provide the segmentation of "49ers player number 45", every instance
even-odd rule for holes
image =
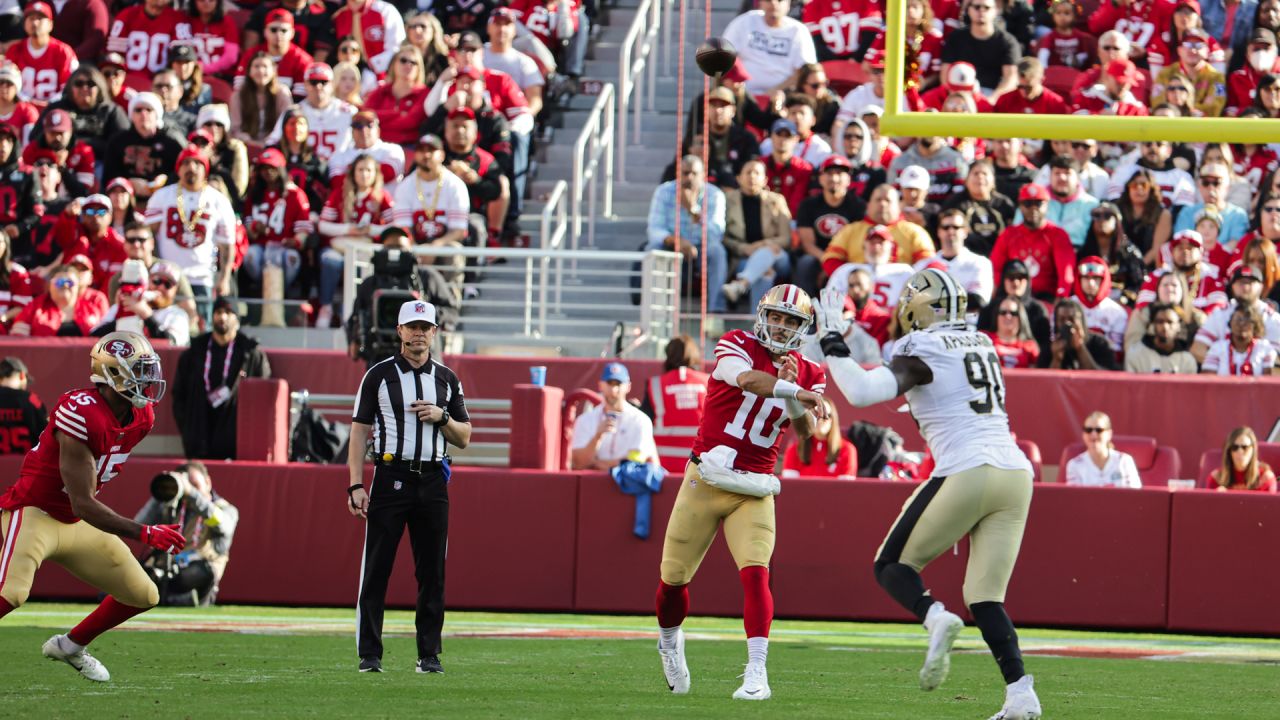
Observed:
[[[64,635],[55,635],[43,645],[44,656],[70,664],[87,679],[102,682],[110,679],[107,669],[84,649],[95,637],[157,604],[159,598],[157,588],[120,538],[132,538],[166,552],[179,552],[187,542],[176,525],[145,526],[119,515],[96,498],[99,492],[116,477],[132,450],[154,427],[154,406],[166,390],[158,355],[144,336],[129,332],[112,332],[97,342],[91,352],[92,386],[67,392],[54,405],[49,423],[36,446],[25,457],[17,483],[0,497],[0,618],[26,602],[38,567],[50,559],[108,595],[86,619]]]

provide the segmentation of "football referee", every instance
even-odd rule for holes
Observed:
[[[444,567],[447,542],[449,503],[447,488],[450,474],[448,446],[467,447],[472,431],[464,401],[462,387],[455,373],[431,357],[430,349],[437,333],[435,306],[425,301],[404,302],[399,313],[397,329],[402,352],[371,367],[364,376],[356,399],[350,438],[348,504],[351,514],[367,519],[357,611],[357,642],[360,672],[381,672],[383,645],[381,636],[386,592],[397,550],[407,524],[419,587],[416,606],[417,673],[444,673],[439,659],[444,611]],[[367,491],[363,483],[366,446],[371,450],[377,467]]]

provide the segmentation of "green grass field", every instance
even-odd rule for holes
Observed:
[[[748,704],[730,699],[746,657],[739,621],[695,617],[686,624],[693,691],[683,698],[667,693],[654,645],[652,619],[639,617],[451,613],[447,619],[443,676],[415,674],[411,614],[389,612],[383,675],[356,673],[352,610],[231,607],[195,610],[157,609],[100,638],[92,648],[113,674],[109,685],[89,683],[68,667],[42,658],[40,644],[85,616],[90,606],[34,603],[0,621],[0,718],[409,718],[753,718],[989,718],[1004,700],[1001,680],[975,628],[962,634],[949,681],[935,693],[921,693],[915,683],[925,637],[916,625],[776,621],[770,655],[771,701]],[[1023,630],[1028,671],[1034,674],[1047,718],[1274,718],[1280,716],[1280,641],[1270,640]]]

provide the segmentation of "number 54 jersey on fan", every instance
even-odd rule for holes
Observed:
[[[980,333],[945,325],[934,325],[908,334],[894,347],[894,356],[916,357],[927,365],[933,374],[930,382],[917,385],[906,393],[911,413],[936,461],[935,477],[944,477],[984,463],[1001,468],[1024,468],[1031,473],[1031,466],[1010,435],[1001,362],[989,338]]]
[[[709,383],[703,419],[692,452],[699,455],[722,444],[737,451],[733,466],[734,470],[772,474],[776,465],[778,444],[782,432],[789,424],[784,399],[758,396],[725,382],[714,371]],[[734,357],[750,364],[752,369],[776,376],[781,368],[751,332],[735,330],[724,335],[714,349],[717,361],[726,357]],[[787,354],[796,359],[798,375],[794,382],[802,388],[820,394],[825,392],[826,374],[822,366],[804,357],[796,350]]]

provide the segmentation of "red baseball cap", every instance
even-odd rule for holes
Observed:
[[[320,80],[332,82],[334,78],[334,74],[332,69],[328,64],[320,62],[310,64],[305,73],[305,81]]]
[[[1105,73],[1121,83],[1132,84],[1138,81],[1138,72],[1134,63],[1126,58],[1121,58],[1110,62],[1106,67]]]
[[[23,14],[24,18],[29,15],[36,14],[42,15],[51,20],[55,17],[49,4],[42,2],[35,2],[27,6]]]
[[[1196,14],[1201,15],[1202,11],[1200,3],[1196,0],[1178,0],[1175,8],[1175,12],[1185,7],[1189,8],[1195,11]]]
[[[186,161],[194,160],[203,165],[208,175],[210,167],[209,159],[197,148],[192,146],[188,146],[181,151],[177,159],[175,166],[175,170],[179,170]]]
[[[1249,279],[1261,283],[1265,283],[1262,273],[1254,266],[1240,262],[1236,262],[1230,274],[1232,284],[1239,279]]]
[[[126,179],[121,177],[117,177],[108,182],[105,187],[104,192],[109,195],[112,192],[118,189],[121,189],[125,191],[130,195],[134,195],[134,190],[131,183]]]
[[[286,161],[282,152],[275,148],[268,148],[261,153],[256,160],[256,164],[283,169],[286,165]]]
[[[293,15],[289,10],[282,8],[277,8],[268,12],[265,18],[264,27],[276,23],[284,24],[292,26],[296,23]]]
[[[491,22],[495,22],[504,21],[513,23],[517,21],[517,15],[509,7],[499,7],[492,11],[489,20]]]
[[[47,132],[70,132],[72,129],[72,121],[69,113],[64,110],[58,109],[53,109],[46,114],[43,124],[43,129]]]
[[[468,66],[457,70],[457,78],[466,77],[475,80],[481,79],[483,76],[480,70],[472,66]]]
[[[848,159],[840,155],[831,155],[822,162],[820,166],[820,172],[825,172],[832,169],[840,169],[851,174],[852,166]]]
[[[870,241],[873,239],[878,239],[887,242],[892,242],[893,238],[889,228],[883,225],[876,225],[869,229],[866,235],[865,241]]]
[[[459,117],[463,117],[474,121],[476,118],[475,112],[469,107],[458,107],[448,112],[447,119],[451,120]]]
[[[749,80],[751,76],[743,64],[739,57],[727,72],[723,74],[723,79],[738,82],[745,82]]]
[[[63,264],[67,265],[78,266],[88,270],[93,270],[93,264],[89,257],[82,253],[78,253],[65,258]]]
[[[111,67],[126,69],[125,60],[122,54],[114,52],[110,52],[103,57],[98,64],[99,70]]]
[[[47,160],[51,162],[55,165],[59,165],[56,152],[51,149],[45,148],[38,148],[32,151],[30,158],[30,162],[32,166],[42,160]]]
[[[1182,242],[1186,242],[1201,248],[1204,246],[1203,237],[1198,231],[1187,229],[1179,232],[1174,235],[1170,241],[1172,245],[1176,245]]]
[[[1018,198],[1019,202],[1031,201],[1048,202],[1050,199],[1049,193],[1043,186],[1036,183],[1028,183],[1021,188]]]
[[[188,134],[188,141],[193,142],[198,139],[202,139],[206,141],[210,144],[214,144],[216,141],[211,131],[205,128],[200,128]]]

